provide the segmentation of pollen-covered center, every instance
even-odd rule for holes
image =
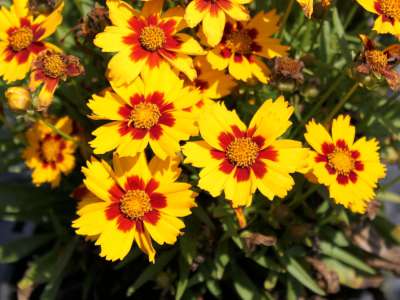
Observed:
[[[30,46],[33,40],[33,33],[31,29],[26,27],[22,27],[13,32],[9,37],[9,41],[11,48],[15,51],[20,51]]]
[[[51,138],[44,140],[41,146],[41,152],[45,161],[48,162],[53,162],[57,161],[60,151],[60,147],[59,141],[56,140],[52,138]]]
[[[381,72],[387,68],[388,62],[388,58],[386,54],[382,51],[378,50],[370,50],[365,52],[366,59],[368,64],[369,64],[373,71],[377,72]]]
[[[227,37],[226,43],[227,47],[231,49],[234,53],[235,52],[242,54],[246,54],[251,53],[251,46],[253,41],[251,37],[249,35],[246,30],[242,30],[230,33]]]
[[[385,16],[395,19],[400,20],[400,0],[380,0],[379,2],[380,8]]]
[[[329,165],[333,168],[340,174],[347,175],[354,169],[355,165],[355,161],[352,157],[351,152],[346,150],[337,150],[332,153],[328,155]]]
[[[157,105],[152,103],[141,103],[134,106],[129,117],[129,125],[133,124],[135,128],[149,129],[158,123],[161,113]]]
[[[131,219],[138,219],[143,217],[146,213],[151,211],[152,209],[150,198],[146,192],[142,190],[128,190],[123,196],[120,201],[120,209],[122,213],[126,216]]]
[[[165,34],[163,30],[159,27],[157,26],[148,26],[143,28],[140,34],[139,40],[142,47],[147,50],[150,51],[155,51],[159,49],[160,48],[162,48],[166,40]]]
[[[252,166],[255,162],[258,156],[259,150],[259,146],[250,138],[246,137],[244,138],[238,138],[231,142],[227,148],[226,153],[227,157],[231,163],[239,167],[248,167]]]
[[[64,58],[62,54],[56,53],[52,53],[44,56],[42,61],[43,65],[43,69],[46,75],[53,78],[59,78],[65,75],[67,67],[67,65]]]

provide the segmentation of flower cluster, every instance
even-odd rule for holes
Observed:
[[[110,86],[91,96],[87,103],[90,119],[101,122],[92,133],[93,138],[89,143],[94,155],[82,169],[84,190],[73,227],[77,234],[88,237],[101,247],[100,256],[113,261],[125,258],[134,243],[154,262],[156,253],[153,241],[160,245],[175,243],[185,227],[182,218],[189,215],[196,206],[194,189],[206,191],[214,198],[223,196],[242,218],[240,209],[251,206],[256,193],[267,200],[284,199],[295,186],[295,173],[303,174],[328,188],[331,199],[356,213],[365,213],[369,204],[374,198],[378,181],[385,176],[385,168],[380,161],[376,139],[357,138],[349,115],[327,117],[326,128],[314,120],[307,122],[304,138],[309,148],[292,131],[295,107],[282,96],[262,101],[248,124],[241,119],[237,111],[228,108],[232,101],[240,102],[237,88],[256,83],[267,84],[282,80],[299,85],[304,84],[303,62],[288,57],[290,47],[277,38],[281,20],[276,11],[259,12],[252,17],[248,7],[252,0],[191,0],[185,7],[177,6],[165,10],[164,0],[143,1],[140,10],[121,0],[107,0],[107,26],[96,35],[93,42],[102,52],[111,54],[105,75]],[[11,9],[1,8],[0,37],[1,54],[0,75],[8,82],[23,79],[30,72],[28,89],[11,89],[6,95],[17,110],[26,109],[31,98],[40,117],[26,133],[28,146],[23,153],[27,166],[33,170],[32,181],[36,186],[48,182],[54,187],[60,184],[61,175],[71,172],[75,164],[74,152],[79,142],[71,120],[67,117],[57,119],[45,116],[60,82],[85,72],[79,59],[44,41],[54,32],[62,20],[63,3],[59,3],[46,15],[33,15],[26,0],[15,0]],[[367,37],[361,36],[365,47],[356,70],[360,73],[383,76],[394,90],[400,87],[400,79],[391,62],[399,58],[399,47],[390,47],[380,52]],[[379,15],[374,28],[379,32],[400,35],[400,9],[397,1],[359,1],[366,9]],[[181,175],[181,163],[199,170],[197,183]],[[313,13],[314,1],[299,1],[309,18]],[[330,1],[318,2],[324,10],[329,8]],[[271,61],[275,61],[275,68],[270,69]],[[106,160],[112,159],[112,167]],[[231,101],[224,101],[228,95]]]

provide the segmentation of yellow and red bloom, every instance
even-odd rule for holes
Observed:
[[[185,19],[190,27],[195,27],[202,21],[202,29],[209,45],[216,46],[222,39],[227,15],[234,20],[241,21],[247,21],[249,18],[249,13],[243,5],[251,2],[254,0],[193,0],[187,5],[185,13]]]
[[[187,75],[192,80],[197,76],[193,65],[192,58],[188,55],[200,55],[205,54],[199,43],[189,35],[179,32],[186,27],[183,18],[183,9],[179,6],[162,13],[163,0],[157,0],[146,2],[141,12],[138,12],[125,2],[117,0],[108,0],[107,5],[109,9],[110,18],[113,25],[106,27],[105,31],[97,35],[94,43],[105,52],[118,52],[110,61],[108,66],[109,70],[108,76],[118,85],[132,82],[145,69],[153,69],[163,64],[168,64]]]
[[[88,189],[103,201],[86,204],[78,213],[79,218],[74,221],[72,226],[76,229],[76,234],[91,236],[98,236],[96,244],[101,246],[100,256],[112,261],[124,258],[131,249],[133,242],[136,242],[139,248],[148,255],[149,261],[154,262],[156,254],[152,244],[152,239],[159,244],[174,244],[185,225],[178,217],[183,217],[191,214],[191,208],[195,207],[195,193],[190,190],[190,184],[176,181],[180,173],[178,166],[180,160],[169,158],[163,161],[155,157],[148,165],[145,156],[143,152],[134,157],[121,158],[115,154],[113,161],[113,169],[104,161],[100,162],[95,159],[87,163],[87,167],[82,169],[85,176],[84,183]]]
[[[149,143],[154,153],[163,160],[168,156],[173,156],[180,151],[180,141],[187,140],[198,132],[195,123],[195,116],[186,109],[201,100],[201,95],[196,91],[188,87],[183,88],[183,81],[166,65],[159,68],[144,72],[143,79],[139,76],[131,85],[118,86],[111,82],[114,92],[106,91],[104,96],[94,95],[88,104],[93,113],[93,118],[97,119],[112,120],[113,122],[101,126],[92,133],[96,137],[90,144],[94,149],[94,154],[101,154],[115,149],[120,156],[133,156],[137,153],[143,151]]]
[[[27,131],[26,136],[28,145],[23,154],[26,164],[32,171],[32,180],[34,184],[38,186],[46,183],[50,183],[52,187],[58,186],[60,182],[62,173],[66,175],[72,171],[75,165],[75,159],[74,154],[76,147],[76,142],[69,140],[65,140],[63,137],[56,133],[42,121],[38,121]],[[71,134],[73,129],[71,119],[66,116],[55,121],[53,120],[48,120],[47,122],[53,123],[53,126],[65,134]]]
[[[197,90],[201,95],[201,100],[196,103],[192,107],[194,112],[198,111],[199,113],[203,107],[215,100],[222,98],[230,94],[232,90],[237,84],[231,76],[227,75],[223,72],[216,70],[212,69],[210,65],[207,61],[204,56],[199,56],[194,59],[194,64],[197,74],[197,78],[193,81],[187,80],[186,85],[191,87]]]
[[[388,33],[396,36],[400,35],[400,0],[356,0],[362,6],[368,11],[378,15],[378,17],[375,21],[375,24],[373,29],[379,33],[384,34]]]
[[[2,6],[0,12],[0,74],[6,82],[11,82],[23,79],[29,71],[33,59],[42,51],[48,48],[55,48],[54,45],[42,41],[56,31],[58,25],[62,22],[62,17],[61,13],[63,8],[63,3],[53,12],[49,16],[40,15],[35,18],[30,14],[28,7],[28,0],[14,0],[10,10]]]
[[[214,69],[221,70],[228,68],[230,74],[236,79],[245,81],[252,78],[253,76],[263,83],[267,83],[269,79],[269,71],[267,66],[262,62],[261,57],[270,59],[281,56],[286,55],[289,48],[280,44],[279,39],[271,38],[272,35],[278,31],[279,16],[274,11],[266,13],[261,12],[248,22],[234,22],[228,21],[225,26],[224,34],[220,43],[213,49],[208,52],[207,57],[208,61]]]
[[[70,55],[66,55],[54,50],[45,50],[38,55],[33,62],[32,67],[32,71],[30,77],[29,87],[32,92],[36,90],[41,85],[43,85],[38,97],[38,101],[37,105],[39,110],[46,110],[53,100],[54,93],[59,84],[60,80],[64,81],[69,77],[75,77],[81,75],[84,71],[84,69],[77,57]]]
[[[365,213],[368,203],[374,199],[374,189],[376,188],[378,180],[385,176],[385,166],[381,164],[378,152],[379,148],[378,143],[375,139],[368,140],[364,137],[355,141],[355,127],[350,124],[350,117],[341,115],[337,119],[333,120],[332,127],[332,135],[329,134],[323,126],[312,121],[306,126],[307,131],[305,137],[308,143],[314,150],[310,155],[310,167],[320,183],[328,187],[330,196],[335,202],[344,206],[357,213]]]
[[[209,192],[215,198],[224,191],[226,199],[232,201],[233,208],[251,204],[253,195],[257,189],[270,200],[277,196],[283,199],[294,184],[294,180],[289,174],[306,168],[308,150],[303,148],[300,142],[286,139],[278,139],[291,125],[289,119],[293,112],[293,108],[281,97],[274,102],[270,100],[265,101],[253,118],[248,129],[242,122],[234,111],[228,111],[223,104],[212,104],[204,108],[199,120],[199,127],[201,135],[204,140],[187,143],[183,148],[183,152],[186,157],[185,162],[202,169],[200,173],[199,187]]]

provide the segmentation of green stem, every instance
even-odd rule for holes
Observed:
[[[385,191],[389,189],[395,185],[400,182],[400,175],[396,177],[386,184],[382,186],[380,190],[383,191]]]
[[[70,141],[77,142],[75,138],[74,138],[57,128],[55,126],[44,119],[41,119],[42,122],[56,133],[65,139]]]
[[[303,194],[299,197],[295,197],[295,198],[289,205],[288,204],[289,208],[294,209],[299,206],[302,202],[315,192],[319,187],[319,185],[313,185]]]
[[[281,22],[280,27],[280,29],[281,35],[282,33],[287,21],[290,14],[294,5],[295,0],[289,0],[289,2],[284,15]]]
[[[359,84],[357,81],[346,94],[342,99],[341,101],[336,104],[336,105],[331,111],[327,118],[325,119],[324,124],[326,124],[330,122],[332,118],[336,115],[345,104],[357,90],[359,86]]]

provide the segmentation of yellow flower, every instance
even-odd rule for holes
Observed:
[[[31,95],[28,89],[24,87],[11,87],[6,90],[5,95],[7,99],[8,104],[11,110],[16,111],[23,111],[27,109],[30,106],[31,102]]]
[[[385,167],[380,162],[378,151],[379,149],[378,142],[374,139],[368,140],[364,137],[355,141],[355,127],[350,125],[350,117],[341,115],[337,119],[333,120],[332,127],[332,136],[330,136],[323,126],[312,121],[308,123],[305,137],[308,143],[314,150],[310,156],[310,167],[320,183],[328,187],[330,196],[336,203],[341,204],[346,207],[357,213],[365,213],[368,203],[374,199],[374,188],[376,188],[378,180],[385,176]]]
[[[225,26],[224,35],[220,43],[215,48],[208,52],[207,57],[208,61],[214,69],[221,70],[228,68],[230,74],[236,79],[245,81],[252,78],[253,76],[263,83],[267,83],[269,79],[269,71],[267,67],[260,58],[263,57],[269,59],[280,56],[285,55],[289,47],[281,45],[279,39],[271,38],[272,35],[278,31],[279,18],[275,11],[266,13],[260,12],[248,22],[227,22]]]
[[[310,19],[313,13],[314,7],[313,0],[297,0],[298,4],[299,3],[303,10],[305,15]]]
[[[194,65],[197,72],[197,78],[192,82],[188,80],[186,82],[186,86],[189,86],[195,89],[201,94],[201,98],[192,108],[194,113],[201,113],[202,109],[213,101],[221,98],[226,96],[230,94],[232,90],[237,84],[231,76],[227,75],[223,72],[216,70],[212,69],[210,65],[207,61],[204,56],[199,56],[194,59]]]
[[[362,6],[368,11],[378,15],[378,17],[375,21],[375,24],[373,29],[379,33],[384,34],[400,35],[400,0],[356,0]]]
[[[241,21],[245,21],[249,19],[249,14],[243,5],[251,2],[254,0],[215,0],[211,1],[207,0],[193,0],[187,5],[185,13],[185,19],[190,27],[195,27],[202,21],[202,29],[209,45],[215,46],[222,40],[226,19],[226,14],[234,20]]]
[[[72,171],[75,165],[75,160],[74,153],[76,146],[73,141],[67,140],[57,134],[42,121],[38,121],[27,131],[26,136],[28,144],[27,148],[23,151],[23,156],[28,167],[33,170],[32,175],[32,180],[34,184],[38,186],[47,182],[51,184],[52,188],[58,186],[60,182],[62,173],[66,175]],[[72,121],[66,116],[55,121],[49,120],[47,122],[51,123],[59,130],[66,134],[70,134],[72,131]]]
[[[104,96],[94,95],[91,101],[87,104],[94,114],[93,118],[114,121],[98,128],[92,133],[96,137],[90,144],[94,149],[94,154],[101,154],[115,149],[120,156],[132,156],[144,150],[148,144],[156,155],[164,160],[167,156],[173,156],[180,151],[180,141],[189,139],[191,135],[195,135],[197,131],[195,124],[195,115],[185,110],[201,99],[201,95],[193,89],[183,87],[183,81],[165,64],[159,68],[144,72],[143,79],[139,76],[131,85],[117,86],[112,81],[111,84],[115,92],[106,91]]]
[[[10,82],[23,79],[29,71],[33,59],[42,51],[49,48],[57,48],[53,45],[42,41],[54,32],[62,21],[62,17],[61,13],[63,8],[63,3],[52,13],[48,16],[40,15],[35,18],[30,14],[28,7],[28,0],[14,0],[10,10],[2,6],[0,12],[0,74],[6,82]]]
[[[190,190],[190,184],[175,181],[179,177],[180,171],[178,167],[179,159],[175,158],[169,158],[163,161],[155,157],[148,166],[144,152],[134,157],[121,158],[115,155],[113,161],[113,169],[104,161],[100,162],[96,160],[87,163],[87,168],[82,168],[85,178],[84,182],[87,188],[103,201],[85,205],[78,213],[79,218],[74,221],[72,226],[76,229],[76,234],[94,236],[98,235],[96,245],[100,245],[101,249],[100,256],[112,261],[124,258],[130,250],[134,241],[140,249],[148,255],[149,261],[154,262],[155,251],[152,245],[152,239],[161,245],[165,244],[174,244],[185,225],[179,218],[191,214],[190,209],[196,206],[194,199],[195,193]]]
[[[209,192],[213,197],[217,197],[224,190],[226,199],[231,200],[233,207],[237,207],[251,204],[253,194],[257,189],[271,201],[276,195],[281,198],[285,197],[294,184],[294,179],[289,175],[306,167],[308,150],[303,148],[300,142],[286,139],[278,139],[291,125],[289,119],[293,112],[293,108],[288,106],[284,98],[280,97],[274,102],[270,100],[265,101],[253,118],[249,126],[245,126],[234,111],[228,111],[224,105],[215,103],[204,108],[199,120],[199,127],[201,135],[204,140],[187,143],[183,148],[183,152],[186,157],[185,163],[190,163],[194,166],[202,169],[200,173],[199,187]]]
[[[201,55],[205,53],[197,41],[187,34],[179,33],[185,26],[183,19],[183,9],[179,7],[172,8],[163,14],[161,12],[164,0],[154,0],[145,3],[141,12],[138,12],[125,2],[117,0],[108,0],[107,5],[109,9],[110,18],[113,25],[106,27],[105,31],[97,35],[94,43],[105,52],[118,52],[110,61],[108,66],[109,70],[109,77],[118,85],[132,82],[144,69],[153,69],[167,63],[187,75],[192,80],[196,77],[196,73],[194,69],[192,59],[189,55]]]

